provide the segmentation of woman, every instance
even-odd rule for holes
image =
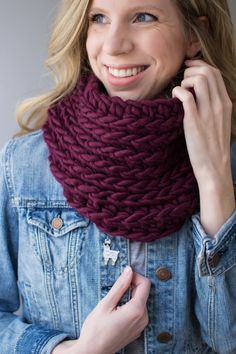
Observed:
[[[21,136],[10,141],[1,153],[0,260],[1,279],[0,286],[0,353],[73,353],[83,354],[146,353],[213,353],[236,354],[236,287],[235,283],[236,271],[236,214],[230,156],[231,127],[235,131],[235,111],[233,105],[236,96],[235,51],[232,26],[226,0],[220,0],[150,0],[144,3],[140,0],[70,0],[63,3],[52,37],[48,64],[54,71],[57,81],[56,87],[50,93],[26,102],[19,111]],[[22,315],[17,317],[14,313],[19,307],[19,293],[22,300]]]

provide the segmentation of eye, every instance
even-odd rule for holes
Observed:
[[[153,22],[158,21],[158,17],[152,14],[148,13],[139,13],[136,15],[135,22]]]
[[[94,14],[89,17],[90,22],[101,24],[103,24],[107,23],[106,17],[102,14]]]

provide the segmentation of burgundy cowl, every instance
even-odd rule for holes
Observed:
[[[109,97],[100,81],[95,76],[91,75],[83,77],[73,91],[65,97],[50,107],[47,120],[43,128],[44,137],[49,149],[50,168],[57,181],[62,185],[67,202],[82,215],[95,223],[100,230],[112,236],[122,236],[131,240],[150,242],[179,230],[187,218],[191,216],[198,208],[198,188],[187,153],[183,129],[183,108],[181,102],[176,98],[171,99],[161,98],[137,101],[130,100],[124,101],[118,97]]]

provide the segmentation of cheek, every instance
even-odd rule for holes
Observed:
[[[88,57],[89,59],[91,56],[92,48],[93,48],[91,44],[91,38],[92,37],[88,36],[86,42],[86,49]]]
[[[185,57],[186,45],[182,34],[176,33],[169,33],[164,31],[160,32],[158,31],[145,43],[146,49],[154,58],[173,62],[178,61]]]
[[[174,57],[175,59],[176,57],[176,61],[185,59],[186,53],[186,43],[182,35],[178,34],[177,34],[173,36],[173,37],[168,43],[168,48],[170,56],[172,56],[172,61]]]
[[[98,49],[98,41],[96,36],[92,31],[88,31],[88,33],[86,43],[86,48],[89,59],[94,57],[95,56]]]
[[[175,57],[174,48],[176,48],[176,41],[173,45],[169,39],[159,33],[154,33],[149,38],[145,38],[145,40],[142,40],[141,43],[139,41],[139,46],[145,54],[151,57],[156,61],[166,61],[171,60]]]

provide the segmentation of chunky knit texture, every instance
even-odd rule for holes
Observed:
[[[183,108],[181,102],[176,98],[171,99],[159,98],[153,100],[131,101],[124,101],[118,97],[108,97],[102,85],[94,75],[82,78],[73,91],[50,108],[48,114],[48,118],[43,128],[44,137],[49,149],[50,168],[53,174],[63,187],[65,196],[69,204],[81,214],[91,220],[104,232],[112,236],[123,236],[129,239],[138,241],[149,242],[168,235],[180,229],[186,219],[194,213],[198,206],[198,188],[189,160],[184,137],[183,126]]]

